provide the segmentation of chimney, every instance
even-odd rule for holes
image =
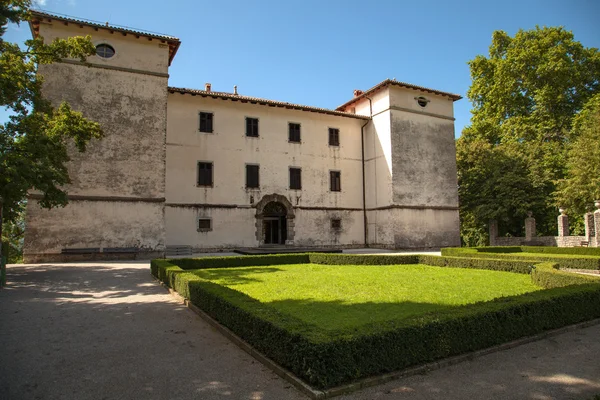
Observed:
[[[205,91],[210,92],[211,92],[211,84],[209,83],[205,83]]]
[[[234,95],[238,95],[237,89],[237,85],[234,85],[234,94],[233,92]]]
[[[364,92],[361,90],[357,90],[359,89],[355,90],[354,91],[354,97],[358,97],[362,95]]]

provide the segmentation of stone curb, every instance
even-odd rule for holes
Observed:
[[[540,333],[536,335],[523,338],[484,349],[444,359],[419,366],[359,380],[350,384],[344,385],[321,391],[313,388],[289,371],[256,350],[241,338],[186,299],[181,296],[175,291],[153,276],[176,300],[187,307],[238,346],[276,374],[295,386],[300,391],[313,399],[325,399],[351,393],[361,389],[378,385],[403,378],[423,374],[467,361],[493,353],[514,348],[529,343],[568,332],[600,324],[600,318]]]

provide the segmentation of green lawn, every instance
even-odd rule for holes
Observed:
[[[406,320],[428,313],[440,312],[453,307],[536,291],[542,289],[533,284],[529,275],[495,271],[415,265],[399,265],[387,266],[297,264],[266,267],[250,267],[196,270],[192,272],[200,277],[241,292],[274,308],[282,313],[292,315],[305,322],[329,330],[356,328],[363,325],[393,320]]]

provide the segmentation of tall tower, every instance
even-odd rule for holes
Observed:
[[[71,160],[68,166],[72,183],[66,187],[70,201],[66,207],[49,210],[41,209],[38,203],[39,194],[31,193],[27,204],[24,255],[25,262],[55,261],[97,258],[150,257],[163,255],[165,247],[164,203],[165,199],[165,145],[166,137],[168,68],[180,44],[177,38],[138,31],[33,11],[30,26],[34,37],[43,37],[47,43],[57,38],[90,35],[97,50],[97,55],[89,57],[86,63],[68,59],[58,63],[40,66],[39,72],[44,78],[43,94],[56,106],[65,101],[85,116],[100,123],[105,133],[105,138],[91,142],[86,153],[80,154],[73,148],[70,152]]]
[[[399,248],[436,248],[460,245],[457,174],[454,129],[453,102],[459,100],[462,96],[387,79],[366,92],[356,91],[354,98],[337,109],[343,111],[354,111],[358,114],[371,116],[371,120],[364,130],[365,189],[367,220],[368,244],[374,247]]]

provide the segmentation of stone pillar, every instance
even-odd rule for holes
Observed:
[[[491,219],[490,221],[489,219],[489,238],[490,246],[495,246],[497,242],[496,240],[498,236],[498,224],[496,220]]]
[[[535,238],[536,232],[536,227],[535,218],[532,217],[532,212],[530,211],[526,214],[528,214],[528,218],[525,219],[525,239],[527,242],[531,241],[534,236]]]
[[[595,207],[596,205],[597,209],[594,213],[594,224],[595,232],[596,246],[600,248],[600,200],[596,200],[595,203]]]
[[[595,236],[594,217],[594,213],[590,212],[584,214],[585,236],[585,240],[591,242],[592,240]]]
[[[559,208],[560,215],[558,217],[558,236],[560,237],[569,236],[569,224],[568,217],[569,216],[565,215],[565,211],[563,208]]]

